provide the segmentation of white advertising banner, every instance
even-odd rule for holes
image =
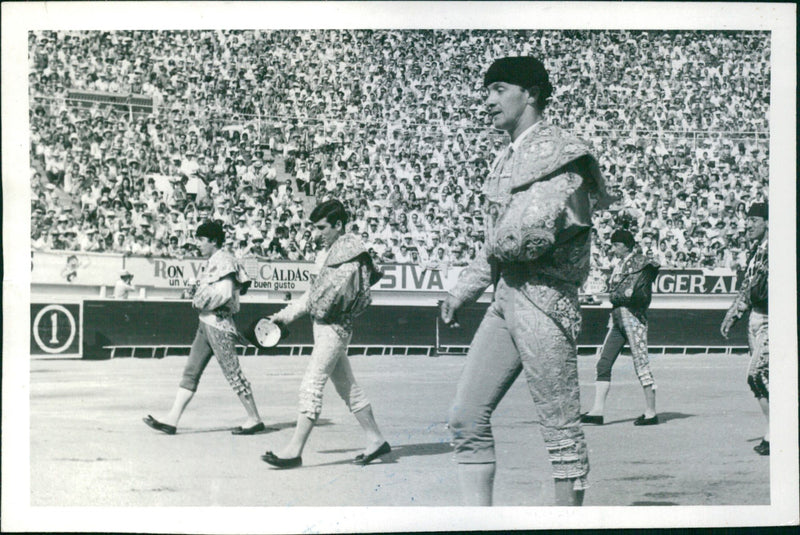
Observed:
[[[418,265],[410,264],[383,264],[381,267],[385,275],[376,285],[374,289],[384,291],[423,291],[427,292],[436,291],[446,291],[454,286],[463,267],[454,267],[444,270],[431,270]]]
[[[251,290],[302,292],[307,290],[315,267],[313,263],[307,262],[277,261],[272,262],[255,258],[245,258],[242,262],[246,271],[253,281]],[[159,288],[184,288],[190,284],[190,280],[198,278],[204,259],[178,259],[130,257],[126,259],[126,268],[133,273],[138,285],[151,286]],[[384,291],[444,291],[454,284],[462,268],[452,268],[446,271],[430,270],[412,264],[390,264],[381,266],[384,272],[384,276],[374,289]]]
[[[113,286],[119,278],[119,273],[123,268],[132,273],[137,287],[172,288],[180,290],[189,286],[193,279],[197,279],[204,264],[205,259],[193,258],[182,259],[138,257],[112,254],[70,253],[64,252],[35,252],[32,259],[32,284],[64,284]],[[283,291],[302,292],[308,289],[315,265],[311,262],[269,261],[253,257],[243,259],[242,263],[253,282],[250,291]],[[462,268],[456,267],[445,270],[431,270],[414,264],[383,264],[384,276],[375,287],[376,290],[410,292],[419,291],[428,292],[445,291],[454,285]]]
[[[103,254],[60,252],[47,252],[33,251],[31,258],[31,284],[47,284],[85,286],[113,286],[119,278],[120,271],[124,266],[123,256],[116,254]]]
[[[189,286],[199,275],[206,260],[198,258],[184,259],[135,257],[112,254],[102,254],[36,251],[32,256],[32,284],[47,284],[113,286],[119,278],[120,270],[124,268],[133,273],[136,287],[150,287],[162,289],[174,288],[180,290]],[[662,269],[653,285],[653,294],[724,294],[736,292],[738,285],[736,274],[729,270],[679,269]],[[385,292],[445,292],[454,286],[463,267],[454,267],[444,270],[432,270],[415,264],[382,264],[384,276],[373,289]],[[253,282],[251,289],[255,291],[281,291],[302,292],[307,291],[315,266],[310,262],[272,261],[251,257],[243,259],[242,263]],[[603,293],[608,274],[595,271],[584,289],[590,293]]]
[[[198,279],[205,260],[197,258],[187,259],[128,257],[126,261],[126,268],[134,274],[137,285],[161,288],[184,288],[190,285],[193,279]],[[255,258],[246,258],[241,261],[252,282],[251,290],[303,292],[308,288],[311,274],[314,264],[307,262],[271,262]]]

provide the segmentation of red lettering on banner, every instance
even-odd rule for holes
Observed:
[[[709,292],[710,293],[729,293],[725,283],[725,279],[729,277],[718,277],[716,282]]]
[[[379,287],[379,289],[392,289],[396,288],[397,280],[395,273],[395,271],[398,266],[396,265],[384,265],[382,267],[384,275],[381,280]]]
[[[415,289],[422,289],[422,284],[424,281],[425,275],[427,270],[423,269],[418,279],[417,274],[417,266],[411,264],[410,268],[412,271],[412,277],[414,284]]]
[[[675,276],[670,274],[666,274],[658,278],[658,289],[660,293],[672,293],[674,290],[674,286]]]
[[[689,275],[687,274],[680,274],[676,276],[676,280],[675,293],[687,293],[688,289]]]
[[[428,290],[435,289],[440,290],[444,290],[444,286],[442,280],[440,272],[437,270],[431,272],[431,276],[429,277]]]
[[[154,260],[154,277],[159,278],[166,278],[166,262],[159,260]]]
[[[693,275],[692,274],[691,279],[689,293],[705,293],[705,278],[703,274]]]

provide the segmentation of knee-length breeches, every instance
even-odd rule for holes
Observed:
[[[757,399],[769,399],[769,348],[768,325],[768,315],[751,310],[748,326],[748,339],[751,357],[748,369],[747,380],[750,387]]]
[[[195,392],[202,374],[213,354],[219,363],[225,377],[237,395],[252,395],[251,386],[241,370],[236,349],[238,338],[236,333],[220,330],[200,321],[180,383],[180,387]]]
[[[611,369],[626,342],[630,345],[634,368],[641,385],[645,387],[654,385],[654,379],[650,367],[647,340],[647,323],[642,321],[634,315],[625,307],[615,307],[612,311],[609,329],[603,344],[600,358],[596,366],[596,380],[608,382],[611,380]]]
[[[580,405],[576,347],[555,322],[538,308],[520,291],[503,285],[502,280],[495,292],[495,300],[489,308],[473,340],[450,413],[449,422],[458,463],[495,463],[494,442],[490,420],[493,412],[520,373],[524,371],[539,417],[542,432],[555,479],[575,479],[574,489],[586,488],[589,465],[586,443],[579,421]]]
[[[331,325],[313,322],[314,346],[308,366],[306,370],[301,384],[299,406],[300,413],[312,420],[316,420],[321,412],[323,392],[326,383],[329,377],[334,385],[338,394],[344,401],[353,414],[369,406],[369,402],[354,377],[347,353],[347,348],[351,337],[349,333],[343,336]]]

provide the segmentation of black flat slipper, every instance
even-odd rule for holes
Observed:
[[[144,423],[150,427],[156,430],[173,436],[176,432],[176,426],[169,425],[158,421],[150,415],[146,416],[148,417],[143,418]]]
[[[391,448],[388,442],[384,442],[378,449],[368,455],[360,454],[353,459],[353,463],[364,466],[370,463],[374,460],[382,456],[391,452]]]
[[[266,428],[263,422],[259,422],[259,423],[255,425],[248,428],[244,428],[240,426],[234,429],[230,432],[234,435],[251,435],[262,432],[266,430]]]
[[[302,465],[302,457],[300,456],[292,458],[283,458],[277,457],[272,451],[268,451],[260,457],[265,462],[275,467],[285,469],[289,469],[298,467]]]

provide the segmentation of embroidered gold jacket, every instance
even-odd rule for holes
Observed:
[[[656,261],[649,259],[637,249],[633,251],[618,264],[612,272],[609,281],[609,298],[614,307],[623,306],[629,309],[641,321],[646,322],[646,312],[651,300],[651,286],[658,272],[660,266]]]
[[[768,314],[768,274],[769,270],[768,257],[768,235],[766,234],[751,251],[746,270],[737,295],[733,303],[726,313],[726,317],[732,317],[735,321],[739,319],[748,311],[752,309],[763,314]]]
[[[193,307],[200,312],[200,320],[219,329],[234,332],[236,328],[232,318],[240,309],[239,295],[245,294],[251,285],[251,280],[241,264],[233,255],[224,250],[218,250],[208,260],[204,266],[198,281],[196,290],[193,297]],[[232,294],[224,292],[219,282],[232,274],[234,283]]]
[[[352,320],[365,310],[371,301],[370,287],[380,280],[382,274],[374,265],[364,245],[359,238],[351,234],[346,234],[339,237],[332,245],[318,275],[314,278],[308,291],[298,300],[290,304],[272,318],[278,322],[288,323],[308,313],[314,321],[332,325],[344,334],[352,330]]]
[[[521,141],[520,145],[512,154],[499,157],[484,185],[486,204],[485,241],[475,260],[462,272],[456,285],[449,293],[461,304],[477,299],[489,285],[505,276],[510,285],[523,291],[531,302],[559,323],[565,331],[576,337],[580,328],[580,313],[577,297],[578,289],[587,278],[590,265],[590,231],[592,210],[609,205],[609,200],[597,162],[584,142],[545,122],[539,122]]]

